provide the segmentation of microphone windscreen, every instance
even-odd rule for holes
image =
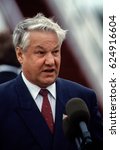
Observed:
[[[66,105],[66,113],[70,119],[70,120],[76,124],[79,124],[80,121],[84,121],[84,122],[88,123],[88,122],[90,118],[90,114],[88,108],[86,104],[82,99],[78,98],[73,98],[69,100]]]
[[[63,131],[65,136],[70,140],[74,140],[74,138],[79,136],[80,133],[79,126],[74,127],[74,126],[68,117],[65,117],[63,120]]]

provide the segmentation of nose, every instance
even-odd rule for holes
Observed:
[[[45,62],[46,65],[54,65],[54,56],[50,53],[46,55]]]

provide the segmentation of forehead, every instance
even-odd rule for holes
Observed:
[[[30,45],[37,47],[35,46],[48,46],[51,47],[49,46],[55,47],[60,46],[59,40],[57,34],[55,32],[47,31],[33,31],[31,32],[30,33],[29,37],[30,43]]]

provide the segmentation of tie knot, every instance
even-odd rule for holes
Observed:
[[[42,89],[41,88],[40,93],[42,96],[47,96],[48,94],[48,90],[46,89]]]

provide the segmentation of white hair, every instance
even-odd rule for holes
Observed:
[[[29,44],[29,37],[30,31],[51,31],[56,33],[59,39],[61,45],[64,40],[65,39],[67,30],[63,30],[60,26],[51,19],[50,18],[46,18],[43,14],[39,13],[35,16],[36,17],[26,19],[18,23],[13,33],[13,43],[15,47],[21,47],[24,51]]]

